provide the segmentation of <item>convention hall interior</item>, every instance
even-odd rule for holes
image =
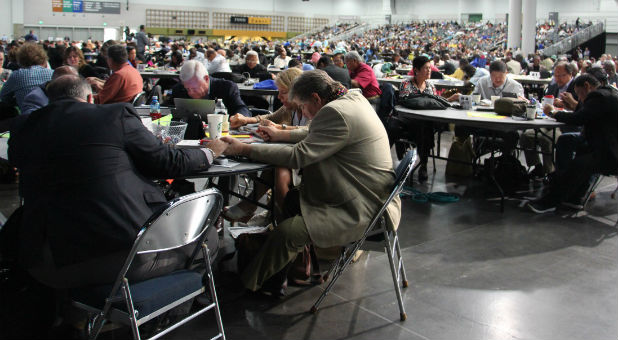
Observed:
[[[250,339],[563,340],[618,339],[618,0],[154,0],[0,0],[0,339]]]

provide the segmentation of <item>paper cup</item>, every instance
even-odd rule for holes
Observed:
[[[222,135],[222,128],[224,115],[218,114],[208,114],[207,117],[208,121],[208,125],[209,137],[212,140],[219,139]]]
[[[473,100],[475,104],[475,105],[479,105],[479,104],[481,100],[481,95],[472,95]]]
[[[527,120],[534,120],[536,117],[536,107],[535,105],[531,105],[526,107],[526,116]]]
[[[502,97],[498,96],[491,96],[490,100],[491,99],[492,106],[494,106],[496,100],[500,99]]]
[[[544,107],[546,105],[552,105],[553,107],[554,102],[554,98],[552,98],[544,97],[542,102]]]

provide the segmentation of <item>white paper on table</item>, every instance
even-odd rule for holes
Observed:
[[[227,164],[221,165],[223,164],[216,164],[216,166],[227,168],[231,168],[239,165],[241,163],[233,161],[232,161],[228,159]]]
[[[200,144],[200,140],[182,140],[176,144],[176,146],[183,147],[197,147],[201,146]]]
[[[143,117],[142,119],[141,117],[142,124],[152,133],[154,132],[152,126],[152,119],[149,117]]]
[[[256,234],[263,233],[267,232],[269,227],[267,226],[264,227],[260,226],[247,226],[243,227],[231,227],[227,228],[229,231],[231,236],[235,239],[242,234]]]

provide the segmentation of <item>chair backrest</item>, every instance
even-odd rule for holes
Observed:
[[[395,170],[396,178],[395,183],[395,187],[400,183],[404,183],[407,178],[411,172],[414,164],[416,160],[417,156],[416,150],[409,150],[405,155],[398,166]]]
[[[167,207],[153,216],[139,233],[134,245],[131,255],[160,252],[181,247],[197,240],[203,235],[207,228],[214,224],[223,206],[222,196],[217,189],[208,189],[196,193],[180,197],[168,203]]]
[[[146,92],[141,92],[135,96],[132,102],[132,105],[135,106],[140,106],[146,103],[147,97],[147,96]]]

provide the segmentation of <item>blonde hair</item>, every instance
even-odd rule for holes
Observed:
[[[279,73],[276,78],[275,81],[276,86],[279,88],[283,87],[290,90],[294,82],[303,72],[301,69],[294,67],[293,68],[289,68]]]

